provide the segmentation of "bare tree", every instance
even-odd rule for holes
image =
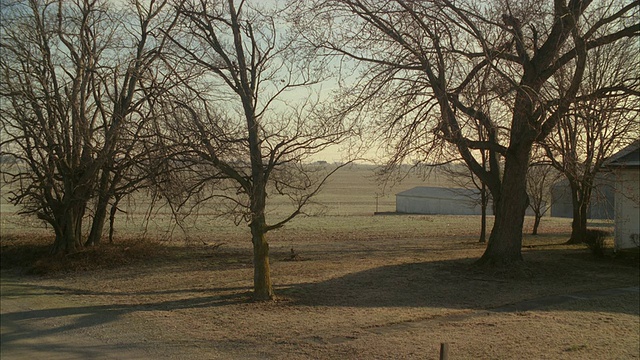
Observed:
[[[304,3],[304,10],[297,11],[303,36],[323,55],[355,60],[360,73],[348,93],[348,110],[375,118],[385,131],[397,138],[395,150],[403,156],[419,151],[437,149],[438,141],[450,143],[470,168],[490,190],[494,201],[496,217],[487,248],[479,263],[510,263],[522,260],[521,249],[524,217],[527,206],[526,179],[532,146],[549,135],[575,102],[584,76],[587,55],[600,47],[628,37],[637,37],[639,32],[634,2],[570,0],[538,1],[494,1],[490,2],[437,0],[421,1],[318,0]],[[567,75],[569,85],[559,93],[551,91],[555,86],[554,75],[561,71]],[[602,97],[617,91],[626,91],[629,84],[619,84],[618,89],[600,88],[593,96]],[[488,169],[479,162],[479,151],[491,150]],[[488,113],[477,97],[485,93],[492,110]],[[481,84],[480,90],[467,91],[471,85]],[[479,124],[486,138],[477,138]],[[503,170],[498,157],[504,158]]]
[[[534,161],[528,169],[527,178],[527,192],[529,199],[529,206],[534,214],[534,223],[531,235],[537,235],[540,223],[543,216],[548,212],[551,207],[550,195],[553,184],[558,180],[559,176],[558,172],[551,166],[542,162],[536,162]]]
[[[82,247],[83,221],[87,215],[87,209],[98,188],[110,185],[109,170],[117,160],[122,131],[145,100],[143,88],[145,74],[156,57],[157,42],[150,39],[150,23],[164,3],[153,1],[149,3],[132,2],[137,23],[130,24],[127,14],[116,9],[107,1],[79,1],[75,2],[30,0],[3,5],[0,29],[2,56],[0,63],[2,78],[0,85],[0,117],[3,139],[1,146],[3,154],[13,154],[19,161],[18,165],[3,171],[4,178],[14,187],[9,196],[11,201],[22,206],[22,213],[35,215],[53,227],[56,236],[52,252],[73,252]],[[97,216],[94,221],[104,221],[104,217]],[[97,231],[91,236],[100,237]],[[100,207],[107,203],[98,201]]]
[[[201,73],[201,79],[183,84],[183,92],[167,104],[173,111],[158,128],[167,147],[171,149],[174,169],[165,180],[166,184],[180,184],[185,191],[169,195],[176,207],[191,203],[218,200],[218,213],[234,216],[238,223],[245,222],[250,226],[253,248],[254,282],[254,300],[268,300],[274,297],[270,275],[269,246],[265,235],[270,231],[281,227],[303,211],[304,207],[318,191],[329,175],[339,168],[333,168],[319,176],[326,168],[306,164],[307,159],[351,134],[351,128],[344,125],[340,118],[324,112],[320,104],[310,93],[310,86],[319,81],[317,63],[304,61],[284,33],[283,23],[277,19],[275,9],[248,2],[228,1],[178,1],[175,25],[168,33],[175,48],[175,73]],[[274,222],[268,222],[266,211],[270,198],[284,196],[291,200],[292,208],[288,214]]]
[[[586,237],[588,212],[597,174],[602,170],[604,160],[620,149],[636,140],[640,131],[640,92],[640,60],[637,55],[637,39],[630,39],[594,49],[587,59],[584,79],[580,85],[577,100],[560,120],[556,127],[543,143],[550,162],[568,180],[573,207],[572,233],[568,243],[582,243]],[[565,74],[559,72],[555,77],[559,94],[569,85]],[[621,83],[635,91],[622,91]]]

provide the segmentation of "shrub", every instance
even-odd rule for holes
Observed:
[[[587,229],[585,238],[584,242],[589,248],[594,256],[599,257],[604,257],[605,243],[606,238],[611,234],[605,230],[595,229]]]
[[[35,275],[53,275],[51,274],[85,271],[97,269],[111,269],[138,263],[142,263],[154,260],[162,261],[172,250],[152,240],[141,238],[133,238],[121,239],[115,244],[106,243],[92,247],[87,247],[76,253],[66,255],[62,254],[52,255],[50,251],[52,237],[40,237],[30,238],[26,236],[19,235],[13,236],[3,236],[0,248],[0,269],[14,269]]]

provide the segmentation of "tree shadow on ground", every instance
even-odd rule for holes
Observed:
[[[287,297],[296,304],[310,306],[367,307],[424,307],[485,310],[496,309],[509,309],[517,311],[540,308],[557,303],[583,298],[614,296],[619,293],[599,290],[617,288],[629,288],[619,294],[637,293],[639,273],[637,263],[619,262],[609,259],[594,259],[585,249],[538,249],[525,252],[525,263],[510,267],[479,267],[474,264],[475,259],[463,259],[382,266],[316,283],[292,284],[283,287],[279,293]],[[619,312],[629,312],[629,308],[619,308]],[[638,310],[630,310],[636,315]],[[541,300],[526,303],[534,299]]]
[[[109,345],[70,347],[66,344],[49,344],[50,340],[62,334],[84,329],[92,328],[122,320],[125,315],[137,312],[154,311],[171,311],[183,309],[190,309],[220,307],[237,304],[247,303],[251,300],[249,288],[234,287],[236,288],[190,289],[177,290],[169,293],[191,293],[195,296],[172,300],[154,302],[127,304],[80,306],[60,307],[7,312],[3,311],[0,321],[2,329],[2,336],[0,340],[0,347],[14,349],[27,346],[23,343],[27,340],[29,349],[36,351],[41,339],[47,343],[46,348],[40,349],[49,354],[67,354],[82,358],[95,358],[96,354],[104,354],[108,349]],[[44,286],[24,284],[8,284],[10,289],[6,289],[7,280],[3,279],[5,287],[2,292],[3,298],[15,297],[19,300],[20,296],[27,296],[43,295],[47,296],[58,295],[67,296],[72,294],[79,295],[104,295],[117,294],[108,291],[102,292],[79,291],[75,289],[53,286]],[[150,291],[143,292],[127,294],[132,296],[161,294],[166,295],[167,291],[156,292]],[[204,296],[197,296],[198,292],[205,292],[212,295]],[[55,349],[59,345],[59,352]],[[81,339],[77,340],[82,343]]]
[[[34,295],[89,295],[112,296],[120,296],[133,297],[147,295],[170,295],[191,294],[204,293],[208,294],[233,291],[239,291],[248,295],[251,288],[245,286],[231,287],[188,288],[157,290],[133,291],[112,291],[106,290],[100,291],[83,289],[63,286],[26,284],[12,279],[2,279],[3,286],[2,293],[2,297],[16,297]],[[237,294],[239,297],[243,294]]]

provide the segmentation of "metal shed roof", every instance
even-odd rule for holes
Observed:
[[[608,167],[636,167],[640,166],[640,140],[636,140],[636,141],[605,160],[604,165]]]

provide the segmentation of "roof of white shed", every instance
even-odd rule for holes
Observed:
[[[640,140],[636,140],[636,141],[613,155],[604,161],[604,165],[608,167],[635,167],[640,166]]]

